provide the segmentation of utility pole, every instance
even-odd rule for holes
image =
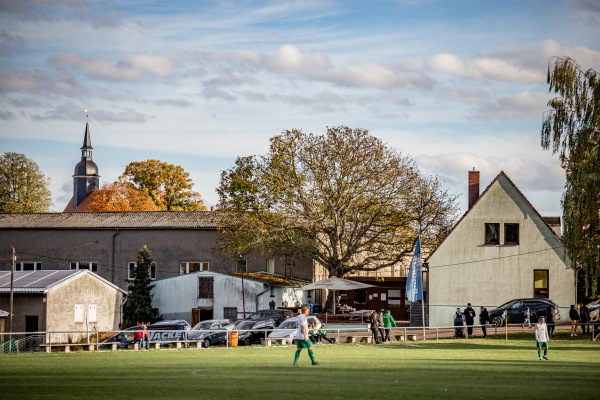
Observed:
[[[14,282],[14,275],[16,260],[16,252],[15,248],[12,246],[12,258],[11,275],[10,294],[9,327],[9,340],[13,339],[12,338],[13,326],[13,304]]]

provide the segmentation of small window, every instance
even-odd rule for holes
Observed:
[[[549,298],[549,270],[534,270],[534,296],[532,297],[539,298]]]
[[[84,269],[89,270],[96,273],[98,269],[98,263],[94,262],[84,261],[86,262],[70,262],[70,269],[73,270],[82,270]]]
[[[237,260],[236,263],[236,268],[238,273],[242,273],[242,272],[246,273],[247,271],[247,261],[245,260]]]
[[[223,314],[223,315],[225,319],[229,319],[230,321],[234,321],[238,319],[237,310],[237,308],[233,307],[224,307]]]
[[[41,270],[42,268],[42,263],[40,262],[22,261],[24,262],[17,262],[15,265],[16,271],[30,271]]]
[[[135,269],[138,263],[134,262],[129,262],[128,265],[128,280],[133,281],[135,278]],[[150,265],[149,269],[150,279],[152,280],[156,280],[156,263],[153,261]]]
[[[213,288],[213,277],[198,277],[198,299],[214,299]]]
[[[209,263],[207,262],[181,262],[180,265],[180,275],[188,274],[191,273],[201,271],[209,270]]]
[[[499,232],[500,224],[498,223],[486,223],[485,226],[485,244],[499,244]]]
[[[505,238],[504,243],[507,244],[519,244],[519,224],[513,223],[506,223],[508,224],[504,224]]]

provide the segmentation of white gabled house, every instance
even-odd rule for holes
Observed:
[[[278,309],[284,301],[289,304],[309,302],[308,292],[298,289],[309,282],[282,277],[267,273],[244,273],[242,278],[242,273],[228,273],[222,274],[209,271],[201,271],[170,278],[155,281],[151,290],[153,307],[158,308],[163,319],[183,319],[194,325],[201,320],[227,318],[233,320],[244,319],[244,310],[247,316],[256,311],[273,307]]]
[[[46,341],[59,342],[76,342],[86,336],[85,332],[96,330],[109,331],[118,329],[122,314],[122,308],[127,292],[94,273],[87,270],[38,270],[36,271],[15,271],[13,279],[13,327],[14,337],[18,338],[38,332],[55,332],[46,335]],[[0,271],[0,309],[10,310],[11,271]]]
[[[504,172],[500,172],[479,197],[479,171],[469,171],[469,209],[454,227],[448,236],[430,255],[427,260],[429,267],[429,326],[452,326],[452,315],[457,307],[464,309],[468,302],[472,304],[478,315],[480,305],[490,309],[514,298],[541,297],[552,299],[560,306],[562,319],[568,318],[569,304],[574,304],[576,295],[574,274],[560,238],[560,220],[555,217],[545,219],[541,216]],[[550,220],[555,229],[548,224]]]

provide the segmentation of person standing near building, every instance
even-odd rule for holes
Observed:
[[[370,328],[372,332],[373,339],[373,343],[378,344],[379,342],[379,336],[378,315],[376,310],[374,310],[371,314],[369,320],[370,324]]]
[[[538,323],[536,324],[535,331],[536,345],[537,347],[539,360],[542,360],[542,348],[543,350],[543,359],[548,360],[547,354],[548,348],[549,336],[547,326],[545,322],[545,317],[541,316]]]
[[[464,311],[465,319],[466,320],[468,337],[471,338],[473,335],[473,325],[476,314],[470,303],[469,302],[467,307]]]
[[[486,338],[487,336],[487,329],[486,325],[488,324],[489,320],[489,314],[486,308],[482,306],[481,305],[480,310],[479,319],[483,334],[483,337]]]
[[[572,323],[571,328],[570,335],[571,337],[575,337],[577,336],[576,332],[577,324],[579,321],[579,314],[576,308],[575,309],[575,305],[571,305],[571,307],[569,311],[569,317]]]
[[[392,315],[391,315],[389,310],[386,310],[383,316],[383,324],[385,332],[385,337],[383,341],[384,344],[388,344],[391,342],[390,337],[390,331],[391,327],[396,327],[396,322]]]
[[[526,305],[526,308],[524,312],[524,323],[522,326],[523,328],[525,323],[526,324],[527,324],[530,329],[531,327],[531,322],[530,320],[531,314],[529,306]]]
[[[309,331],[307,318],[306,318],[309,313],[309,306],[302,306],[300,312],[298,316],[298,322],[296,335],[295,342],[296,340],[297,349],[296,351],[293,365],[297,367],[298,362],[302,349],[306,348],[309,356],[313,365],[320,365],[315,359],[312,349],[311,341],[309,337]]]
[[[585,335],[588,333],[588,330],[591,332],[591,328],[590,330],[588,326],[589,318],[589,311],[587,307],[584,303],[580,302],[579,305],[579,319],[582,330],[582,334]]]
[[[145,349],[149,349],[149,337],[147,329],[147,326],[144,324],[142,327],[143,332],[143,336],[144,346]]]
[[[383,310],[380,310],[378,314],[377,315],[378,331],[379,329],[380,342],[383,343],[384,341],[385,334],[384,330],[383,315]]]
[[[551,338],[554,338],[554,331],[555,327],[554,320],[553,307],[550,305],[547,310],[547,316],[546,316],[548,332]]]
[[[135,342],[138,346],[138,350],[143,348],[143,329],[140,325],[136,330],[134,334],[134,344]]]

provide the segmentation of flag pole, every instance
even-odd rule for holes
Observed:
[[[426,340],[425,319],[424,304],[425,298],[424,300],[423,285],[423,272],[422,251],[422,244],[420,239],[421,235],[421,229],[419,229],[419,240],[420,248],[421,264],[420,268],[421,280],[420,290],[422,309],[422,320],[423,336],[423,340]]]

